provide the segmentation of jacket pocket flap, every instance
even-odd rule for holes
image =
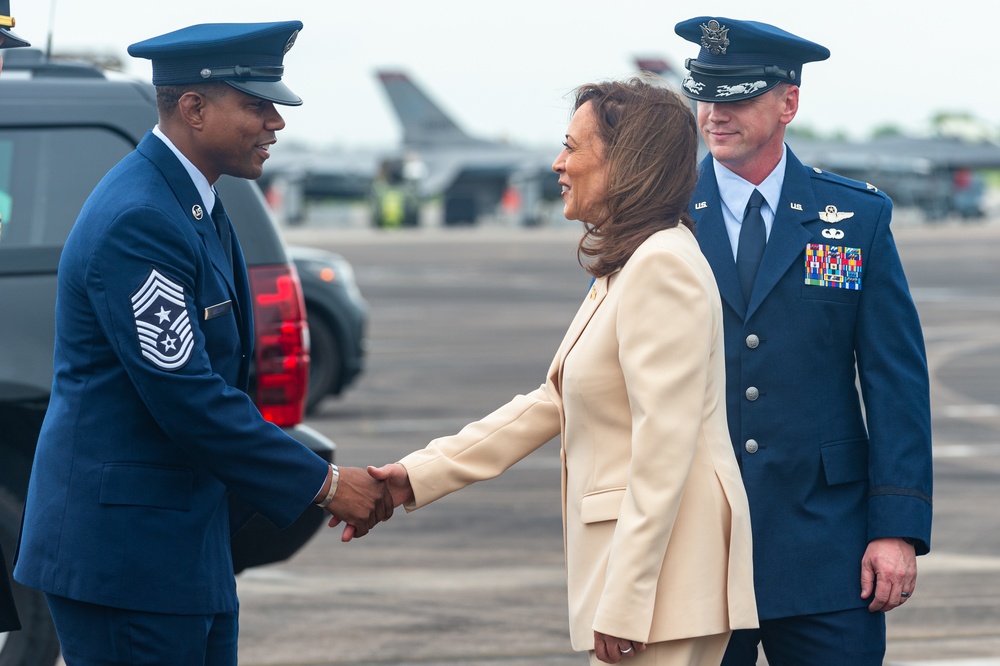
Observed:
[[[868,479],[868,450],[867,439],[858,439],[832,443],[821,447],[821,455],[826,480],[828,485],[835,485]]]
[[[620,513],[620,509],[625,493],[625,488],[614,489],[592,492],[583,496],[581,504],[581,519],[583,523],[591,523],[617,519]]]
[[[101,504],[145,506],[178,510],[189,510],[193,486],[193,473],[191,469],[166,467],[129,463],[106,463],[103,470],[101,483],[100,500]]]

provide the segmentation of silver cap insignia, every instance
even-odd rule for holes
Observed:
[[[717,20],[713,19],[706,24],[700,24],[702,32],[701,46],[709,51],[713,55],[722,55],[726,54],[726,50],[730,43],[728,36],[728,28],[723,26]]]

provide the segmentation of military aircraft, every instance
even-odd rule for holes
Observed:
[[[551,169],[554,150],[543,151],[475,137],[468,134],[405,73],[400,71],[378,71],[377,76],[402,126],[403,135],[397,158],[412,165],[422,197],[443,196],[444,225],[473,224],[481,215],[492,213],[501,205],[519,216],[523,225],[537,224],[537,208],[543,199],[559,199],[559,184]]]
[[[990,142],[971,142],[952,137],[916,137],[900,135],[882,137],[862,142],[811,139],[787,133],[785,141],[803,163],[871,184],[887,193],[897,207],[915,207],[929,221],[955,216],[968,220],[981,218],[985,215],[984,198],[986,187],[984,171],[1000,169],[1000,145]]]
[[[392,149],[363,151],[313,150],[297,147],[273,151],[259,182],[274,210],[292,225],[302,219],[305,201],[327,199],[371,199],[373,223],[380,226],[412,226],[418,224],[419,202],[434,197],[441,197],[444,225],[473,225],[481,216],[503,211],[525,227],[539,223],[544,200],[559,200],[558,179],[551,170],[555,150],[542,151],[475,137],[465,131],[402,71],[377,71],[377,77],[403,129],[401,145]]]
[[[263,175],[257,182],[264,193],[271,209],[278,213],[283,222],[294,225],[304,221],[306,202],[320,200],[364,200],[370,196],[379,165],[384,156],[381,151],[369,150],[315,150],[296,145],[289,146],[279,145],[265,164]]]

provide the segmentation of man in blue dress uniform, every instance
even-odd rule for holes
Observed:
[[[0,633],[20,629],[20,624],[13,598],[7,571],[7,561],[1,546],[0,548]],[[11,30],[15,25],[14,19],[10,14],[10,5],[9,0],[0,0],[0,49],[30,46],[28,42],[17,35]],[[0,56],[0,69],[2,69],[2,56]]]
[[[916,555],[927,553],[930,545],[932,472],[928,373],[921,329],[890,229],[892,202],[874,187],[802,165],[784,143],[784,129],[797,113],[802,64],[828,58],[828,49],[767,24],[705,15],[676,24],[676,34],[701,46],[697,58],[688,60],[683,92],[697,103],[698,124],[710,153],[703,162],[691,209],[699,242],[714,271],[724,304],[728,424],[750,503],[753,529],[755,584],[761,629],[734,633],[723,663],[727,666],[755,664],[760,643],[771,666],[878,665],[885,652],[885,614],[915,593]]]
[[[239,496],[279,527],[287,526],[314,502],[349,524],[357,537],[391,514],[391,497],[363,469],[336,469],[262,417],[246,392],[252,353],[252,303],[243,253],[213,185],[222,174],[257,179],[283,121],[274,104],[297,105],[302,101],[282,82],[283,58],[303,26],[298,20],[277,23],[197,25],[131,45],[129,53],[151,59],[160,121],[133,152],[107,174],[88,199],[63,249],[59,268],[53,389],[37,447],[14,574],[18,582],[45,591],[67,666],[99,664],[234,665],[237,659],[238,605],[230,548],[229,492]]]

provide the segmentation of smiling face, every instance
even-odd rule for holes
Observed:
[[[226,85],[219,88],[222,94],[206,97],[202,111],[203,124],[200,129],[197,149],[199,160],[192,160],[213,184],[222,174],[249,179],[259,178],[262,174],[264,160],[268,159],[270,146],[276,141],[275,134],[286,125],[273,103],[247,94]]]
[[[567,131],[564,147],[551,167],[558,174],[564,203],[564,216],[570,220],[577,220],[591,224],[599,224],[605,211],[608,180],[608,164],[605,154],[605,147],[597,132],[597,123],[592,104],[587,101],[577,109]]]
[[[749,181],[758,184],[772,171],[781,158],[785,126],[795,117],[798,103],[798,86],[779,86],[759,96],[736,102],[698,102],[698,125],[707,147],[715,159],[732,171]]]

